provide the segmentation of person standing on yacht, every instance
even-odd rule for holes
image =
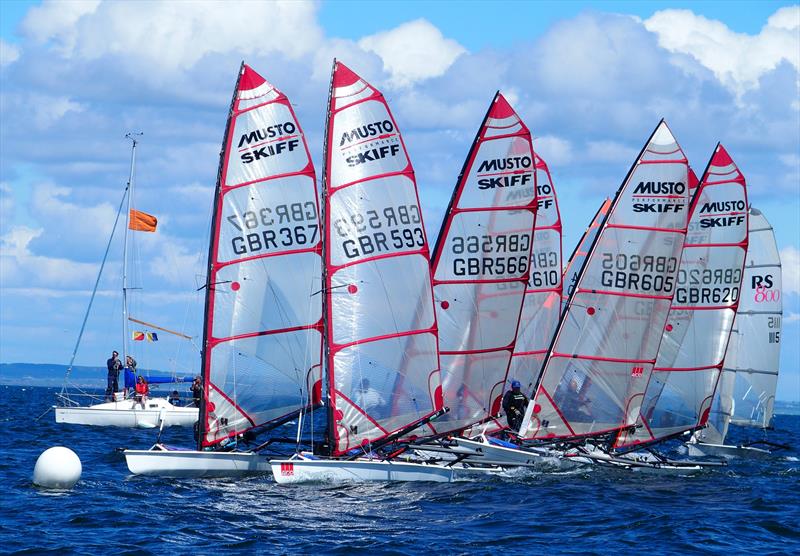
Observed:
[[[107,388],[105,394],[107,400],[114,401],[114,394],[118,389],[119,372],[122,366],[121,361],[119,360],[117,351],[113,351],[111,357],[107,361],[107,368],[108,372],[107,377]]]

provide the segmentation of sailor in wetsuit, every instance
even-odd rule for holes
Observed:
[[[520,391],[521,385],[519,381],[515,380],[511,383],[512,389],[506,392],[502,401],[502,407],[506,414],[508,425],[513,431],[518,431],[523,419],[525,410],[528,403],[528,398]]]

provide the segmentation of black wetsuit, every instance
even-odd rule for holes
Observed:
[[[518,431],[523,419],[525,410],[528,403],[528,399],[518,388],[505,393],[502,403],[503,410],[505,411],[509,427],[514,431]]]
[[[106,397],[113,400],[114,394],[118,389],[118,384],[119,372],[122,365],[119,359],[112,357],[107,360],[107,370],[108,368],[107,382]]]

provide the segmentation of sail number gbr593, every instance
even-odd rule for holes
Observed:
[[[330,224],[335,231],[334,240],[338,237],[341,251],[347,259],[353,259],[400,251],[415,250],[425,247],[425,237],[423,232],[419,208],[416,204],[401,204],[396,206],[388,206],[378,210],[369,209],[363,212],[351,212],[333,220]]]

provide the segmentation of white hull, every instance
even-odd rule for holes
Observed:
[[[579,463],[603,465],[614,468],[626,469],[639,472],[650,472],[686,474],[702,471],[706,466],[717,465],[707,462],[702,464],[688,461],[680,461],[662,460],[648,452],[639,452],[622,455],[613,455],[590,447],[568,455],[571,459]]]
[[[199,410],[195,407],[177,407],[170,404],[167,400],[160,398],[146,399],[144,410],[141,404],[132,399],[104,403],[86,407],[55,407],[55,423],[64,423],[95,426],[110,426],[130,428],[155,428],[160,426],[162,417],[164,426],[191,426],[198,420]]]
[[[277,484],[289,484],[330,482],[334,483],[345,482],[451,482],[477,475],[496,474],[501,471],[496,468],[468,468],[461,466],[448,467],[443,465],[397,461],[358,459],[353,461],[337,460],[317,460],[305,459],[301,457],[282,460],[270,460],[273,475]]]
[[[124,453],[129,470],[133,473],[139,475],[186,478],[209,477],[239,477],[247,475],[271,472],[268,457],[251,452],[213,452],[189,450],[170,450],[157,445],[149,450],[125,450]]]
[[[572,461],[564,460],[559,453],[544,449],[524,448],[512,448],[490,444],[488,441],[469,440],[460,438],[455,441],[460,448],[473,450],[482,456],[479,458],[468,457],[467,460],[477,462],[483,459],[498,465],[559,468],[572,467]]]
[[[727,458],[727,459],[740,457],[761,458],[771,455],[771,451],[758,448],[741,446],[712,444],[688,442],[686,445],[688,449],[688,454],[694,457],[717,456]]]

